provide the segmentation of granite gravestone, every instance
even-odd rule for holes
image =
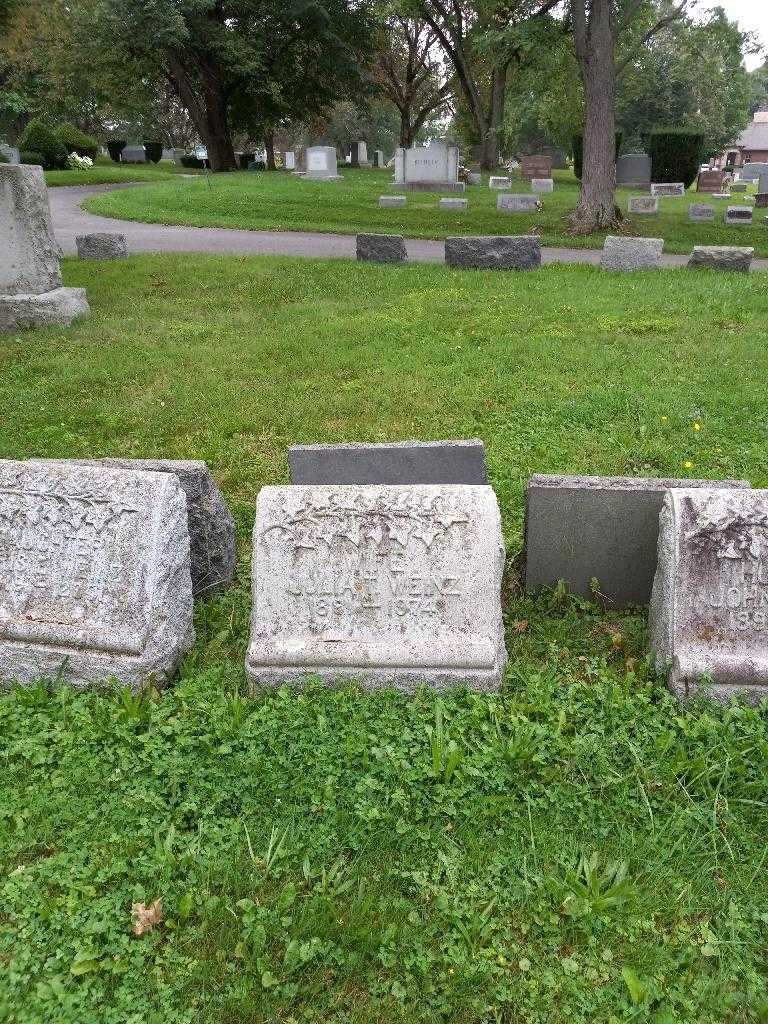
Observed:
[[[685,196],[685,185],[681,182],[676,183],[651,183],[651,195],[656,196]]]
[[[603,270],[622,271],[655,270],[661,268],[661,260],[664,244],[664,240],[660,238],[642,238],[610,235],[605,238],[600,264]]]
[[[445,262],[447,266],[458,269],[523,270],[527,271],[538,269],[541,265],[541,246],[539,237],[535,235],[522,235],[518,236],[478,236],[446,237],[445,242]]]
[[[725,223],[734,226],[751,226],[753,219],[753,211],[752,207],[746,206],[734,206],[727,206],[724,216]]]
[[[698,203],[691,203],[688,209],[690,221],[699,222],[714,222],[715,212],[714,207],[708,204]]]
[[[89,309],[84,288],[63,288],[59,264],[59,247],[54,236],[42,168],[31,165],[0,165],[0,330],[14,330],[32,326],[69,325],[74,318],[88,315]]]
[[[742,272],[749,272],[755,248],[749,247],[715,246],[695,246],[689,258],[687,265],[688,269],[709,269]]]
[[[551,156],[544,154],[526,155],[521,158],[520,169],[521,176],[529,180],[536,179],[550,179],[552,170],[552,160]]]
[[[127,258],[128,252],[126,235],[115,233],[98,232],[77,236],[75,240],[78,257],[82,260],[101,261]]]
[[[465,212],[468,208],[468,200],[463,198],[441,198],[438,202],[439,209],[451,212]]]
[[[378,206],[381,208],[402,208],[407,206],[407,196],[380,196],[378,202]]]
[[[285,151],[283,158],[284,168],[288,171],[293,171],[296,167],[296,159],[294,151]]]
[[[0,461],[0,680],[26,683],[58,677],[76,686],[110,680],[137,690],[150,680],[161,686],[194,642],[193,609],[186,499],[174,475],[77,465]]]
[[[512,213],[515,212],[538,212],[541,208],[541,202],[535,194],[514,194],[508,193],[497,196],[497,211]]]
[[[419,484],[484,485],[488,483],[483,440],[474,438],[465,440],[415,441],[377,443],[345,443],[289,446],[288,457],[291,483],[298,485],[340,484],[371,485],[406,485]]]
[[[466,183],[458,180],[459,164],[459,147],[442,143],[432,143],[429,147],[398,148],[395,153],[395,167],[394,184],[398,187],[414,191],[441,191],[464,192]]]
[[[337,155],[335,147],[331,146],[315,146],[306,148],[305,157],[305,177],[317,180],[341,180],[341,176],[338,174]]]
[[[374,234],[357,234],[356,239],[356,257],[358,261],[386,263],[403,263],[407,257],[407,251],[403,237],[398,235]]]
[[[697,191],[702,193],[719,194],[723,191],[724,172],[720,170],[708,170],[699,172],[697,180]]]
[[[482,183],[482,176],[481,172],[477,171],[469,171],[467,174],[467,181],[469,185],[476,186],[480,186]]]
[[[712,487],[712,481],[701,481],[614,477],[579,477],[536,475],[530,478],[527,488],[524,553],[526,591],[555,586],[562,579],[571,592],[587,598],[592,596],[591,580],[595,579],[608,608],[615,609],[649,602],[655,572],[659,514],[665,493],[671,486]],[[717,487],[749,487],[745,481],[718,481]]]
[[[746,193],[747,189],[747,183],[743,181],[734,181],[731,186],[731,191],[735,193]]]
[[[18,148],[10,146],[4,143],[0,143],[0,154],[4,155],[10,164],[18,164],[20,161],[20,152]]]
[[[502,189],[506,189],[511,187],[511,179],[506,176],[489,176],[488,188],[493,190]]]
[[[554,190],[554,182],[552,178],[533,178],[531,181],[531,188],[534,193],[552,193]]]
[[[147,163],[146,149],[143,145],[127,145],[121,150],[120,160],[124,163]]]
[[[616,164],[616,184],[626,187],[649,187],[651,175],[651,158],[645,153],[632,153],[619,157]]]
[[[742,180],[747,181],[758,181],[762,174],[768,174],[768,163],[764,162],[750,162],[745,164],[742,170],[741,175]]]
[[[406,486],[346,486],[266,487],[259,492],[253,537],[252,624],[245,671],[253,685],[275,685],[316,675],[328,683],[352,678],[368,688],[390,685],[408,693],[424,683],[438,689],[461,683],[481,691],[499,689],[506,660],[500,598],[504,553],[498,504],[490,486]]]
[[[668,686],[684,699],[700,692],[704,678],[712,681],[711,695],[723,701],[739,694],[755,703],[768,697],[768,490],[685,489],[669,490],[660,517],[657,570],[653,588],[650,619],[651,652],[660,671],[669,669]]]
[[[373,156],[373,167],[380,169],[385,166],[385,158],[383,150],[375,150]]]
[[[628,214],[651,215],[656,215],[659,211],[659,207],[658,198],[649,196],[631,196],[628,200]]]

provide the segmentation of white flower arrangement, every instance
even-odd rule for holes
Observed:
[[[80,156],[74,152],[69,155],[68,160],[69,167],[72,169],[83,170],[90,170],[93,166],[93,160],[87,156]]]

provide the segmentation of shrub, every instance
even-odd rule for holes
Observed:
[[[260,159],[251,161],[248,165],[248,171],[266,171],[266,162]]]
[[[0,164],[5,164],[10,163],[10,161],[9,157],[4,154],[5,153],[0,152]]]
[[[19,141],[20,150],[40,156],[42,165],[46,170],[67,168],[68,158],[67,150],[56,133],[40,119],[35,119],[28,124]]]
[[[44,166],[45,161],[43,155],[34,151],[26,151],[22,150],[20,153],[20,163],[27,165],[35,165]]]
[[[99,144],[97,139],[84,133],[70,123],[66,122],[57,128],[56,133],[69,154],[74,153],[81,157],[87,157],[94,162],[98,153]]]
[[[193,154],[185,154],[180,159],[181,165],[186,168],[203,169],[205,165],[204,161],[199,159]]]
[[[580,180],[582,176],[583,152],[583,134],[574,134],[572,141],[573,148],[574,170],[575,177]],[[618,158],[620,151],[623,135],[622,129],[615,132],[615,157]]]
[[[69,156],[68,163],[70,168],[80,170],[90,170],[93,166],[93,160],[87,156],[82,156],[73,151]]]
[[[163,146],[162,142],[152,141],[145,141],[143,143],[145,149],[147,161],[157,164],[162,159]]]
[[[122,151],[127,144],[127,140],[121,139],[111,139],[107,141],[107,149],[111,158],[115,163],[119,163],[120,161]]]
[[[705,140],[704,133],[695,130],[681,129],[654,129],[650,135],[649,154],[651,158],[651,182],[683,182],[686,188],[692,184],[698,173]]]

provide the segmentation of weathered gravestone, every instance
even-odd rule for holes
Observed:
[[[684,489],[669,490],[660,516],[658,558],[650,616],[651,651],[658,670],[669,670],[668,685],[681,698],[693,696],[701,690],[704,677],[712,681],[711,695],[724,702],[736,694],[756,702],[768,696],[768,490]]]
[[[697,191],[702,193],[719,194],[723,191],[724,172],[720,170],[708,170],[699,172],[697,180]]]
[[[284,168],[288,171],[293,171],[296,167],[296,159],[294,151],[285,151],[283,158]]]
[[[750,162],[745,164],[742,170],[741,175],[742,180],[747,181],[758,181],[761,175],[768,174],[768,163],[764,162]]]
[[[58,678],[78,686],[113,679],[136,690],[152,679],[161,686],[194,642],[193,609],[186,499],[175,475],[79,465],[0,461],[0,680],[28,683],[43,678]]]
[[[55,239],[51,222],[47,192],[41,167],[29,165],[0,165],[0,330],[14,330],[30,326],[67,325],[75,318],[88,315],[89,308],[84,288],[63,288],[59,264],[59,247]]]
[[[464,440],[413,441],[378,443],[350,443],[306,445],[293,445],[289,447],[288,457],[291,482],[296,485],[340,484],[373,485],[445,484],[484,485],[488,483],[483,440],[475,438]]]
[[[407,257],[407,252],[403,236],[380,234],[357,234],[356,239],[356,257],[358,261],[386,263],[400,263],[405,261]]]
[[[755,204],[756,208],[768,208],[768,191],[763,193],[758,193],[755,198]]]
[[[544,154],[526,155],[521,158],[520,171],[522,177],[530,180],[534,179],[547,179],[551,178],[552,166],[552,160],[551,156]]]
[[[498,503],[490,486],[398,486],[366,486],[264,487],[259,493],[253,538],[252,623],[246,670],[252,684],[274,685],[315,675],[328,682],[353,678],[367,688],[393,686],[408,693],[423,683],[439,689],[461,683],[478,690],[491,691],[499,689],[506,661],[500,595],[504,556]]]
[[[126,145],[122,150],[120,156],[121,163],[147,163],[146,148],[142,145]]]
[[[654,215],[658,214],[659,210],[658,198],[649,196],[631,196],[628,200],[628,214],[650,215]]]
[[[76,236],[76,246],[78,257],[82,260],[102,261],[102,260],[125,259],[128,255],[127,240],[124,234],[102,232]]]
[[[357,143],[357,158],[358,166],[365,168],[371,166],[371,165],[368,159],[367,144],[364,140]]]
[[[0,143],[0,154],[4,155],[11,164],[18,164],[20,161],[20,153],[19,149],[4,143]]]
[[[654,196],[685,196],[685,185],[681,182],[676,183],[651,183],[651,194]]]
[[[488,184],[490,189],[494,190],[501,189],[506,189],[511,187],[511,179],[506,176],[490,176]]]
[[[745,193],[747,190],[747,186],[746,182],[742,181],[734,181],[731,186],[731,191],[735,193]]]
[[[616,163],[616,181],[618,185],[636,187],[649,187],[651,175],[651,158],[645,153],[632,153],[619,157]]]
[[[540,201],[536,195],[528,194],[509,194],[502,194],[497,197],[497,211],[512,213],[515,212],[537,212],[541,209],[541,205]]]
[[[531,188],[534,193],[552,193],[554,190],[554,182],[552,178],[533,178],[531,181]]]
[[[529,270],[539,269],[541,263],[541,247],[539,237],[534,235],[522,235],[520,236],[482,236],[446,237],[445,242],[445,262],[450,267],[461,269]]]
[[[407,204],[407,196],[380,196],[378,202],[379,208],[404,208]]]
[[[725,211],[724,218],[726,224],[738,226],[748,226],[752,224],[753,218],[753,211],[752,207],[746,206],[728,206]]]
[[[470,171],[467,175],[468,184],[475,186],[480,186],[482,183],[482,176],[481,172],[477,171]]]
[[[525,585],[528,592],[564,581],[569,591],[587,598],[592,596],[592,580],[596,579],[600,593],[611,610],[649,602],[656,563],[659,514],[665,493],[671,486],[712,487],[711,481],[610,477],[590,477],[533,475],[527,485],[524,553]],[[718,488],[749,487],[745,481],[717,481]]]
[[[601,258],[601,266],[604,270],[617,271],[655,270],[661,268],[661,259],[665,240],[658,238],[637,238],[622,236],[610,236],[605,237],[603,252]]]
[[[332,181],[341,180],[342,176],[338,175],[337,154],[334,146],[313,146],[307,148],[305,154],[305,177],[311,179]]]
[[[459,212],[466,211],[468,208],[468,200],[461,198],[441,198],[438,204],[440,210]]]
[[[715,211],[714,207],[708,204],[696,203],[689,204],[689,220],[696,222],[714,222]]]
[[[754,247],[708,246],[695,246],[689,258],[687,265],[688,269],[710,269],[741,272],[749,272],[754,252]]]
[[[373,166],[376,168],[383,168],[385,165],[385,158],[383,150],[375,150],[373,156]]]

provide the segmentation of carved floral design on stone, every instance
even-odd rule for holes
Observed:
[[[736,499],[729,501],[720,496],[716,501],[710,499],[698,512],[690,502],[690,511],[695,520],[693,528],[687,532],[686,537],[702,554],[720,559],[741,560],[748,557],[759,560],[767,538],[768,524],[768,512],[755,508],[747,512],[743,503]]]

